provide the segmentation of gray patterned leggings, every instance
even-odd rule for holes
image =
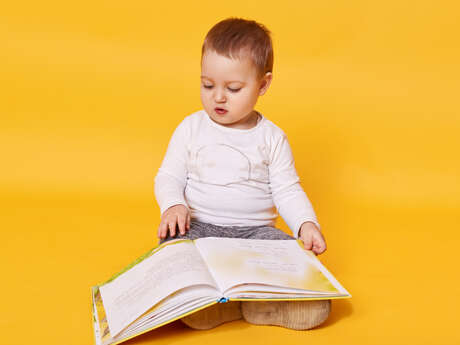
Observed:
[[[169,231],[166,238],[160,239],[159,244],[174,239],[195,239],[205,237],[220,237],[235,238],[256,239],[279,240],[295,240],[295,238],[274,227],[268,226],[220,226],[202,222],[195,220],[191,220],[190,228],[183,236],[176,228],[176,233],[174,237],[171,237]]]

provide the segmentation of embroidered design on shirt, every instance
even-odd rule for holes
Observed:
[[[242,152],[236,148],[226,144],[214,144],[201,147],[196,154],[196,163],[198,177],[201,182],[219,185],[226,185],[250,180],[251,174],[251,164],[249,158]]]

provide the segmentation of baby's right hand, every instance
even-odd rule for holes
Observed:
[[[186,231],[190,229],[190,211],[185,205],[179,204],[169,207],[162,215],[160,225],[158,231],[158,237],[163,238],[167,237],[168,229],[169,229],[171,237],[174,237],[176,233],[176,225],[178,226],[181,234],[184,235]]]

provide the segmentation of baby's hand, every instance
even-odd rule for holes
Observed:
[[[188,208],[185,205],[179,204],[173,206],[169,208],[163,213],[158,231],[158,237],[163,238],[167,237],[168,227],[170,232],[171,237],[174,237],[176,233],[176,225],[178,226],[181,234],[184,235],[186,231],[190,229],[190,213]]]
[[[299,237],[302,241],[306,250],[311,250],[317,255],[323,253],[326,249],[326,243],[324,238],[322,234],[315,224],[311,222],[304,222],[300,228]]]

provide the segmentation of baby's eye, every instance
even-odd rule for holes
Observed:
[[[237,89],[228,88],[229,91],[234,92],[234,93],[239,91],[241,88]],[[210,85],[203,85],[203,87],[207,89],[210,89],[214,86]]]

